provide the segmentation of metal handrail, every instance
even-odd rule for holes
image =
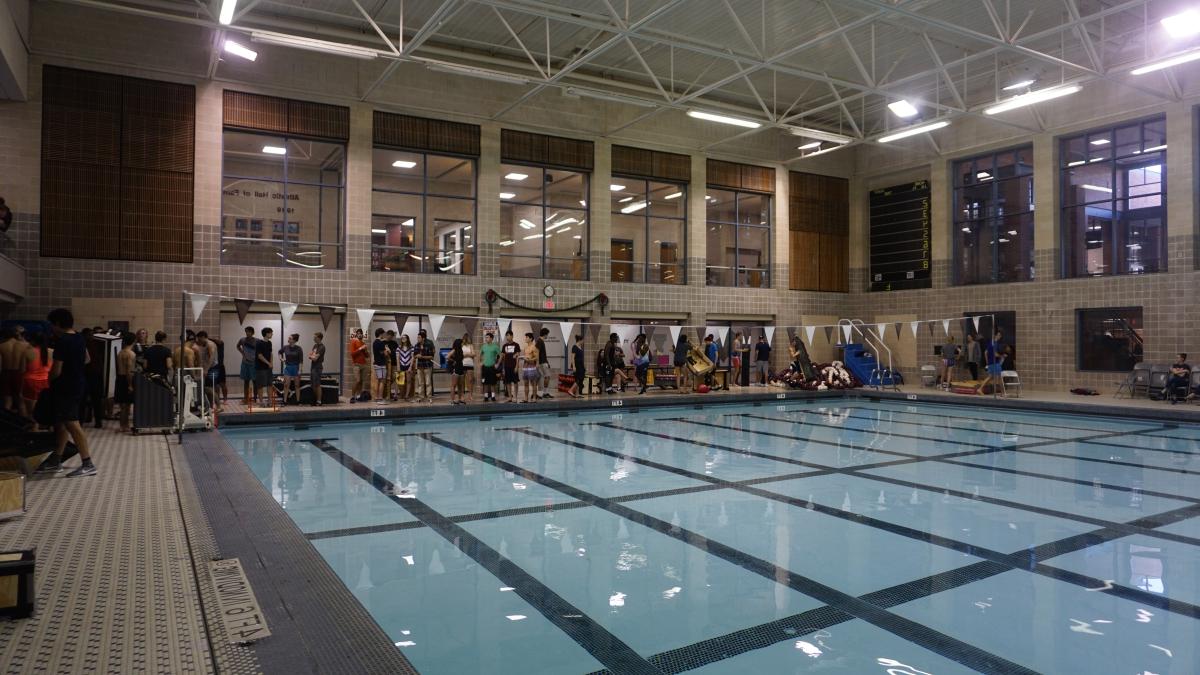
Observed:
[[[886,353],[887,373],[894,373],[894,368],[891,349],[886,345],[882,336],[872,333],[870,328],[862,321],[857,319],[841,319],[838,323],[839,329],[843,324],[851,327],[852,333],[857,332],[862,338],[864,343],[873,354],[876,361],[876,372],[879,377],[878,385],[867,385],[874,386],[881,391],[884,387],[883,374],[880,370],[884,363],[883,357]],[[897,388],[893,379],[893,388]]]

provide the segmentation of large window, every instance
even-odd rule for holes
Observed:
[[[474,158],[440,155],[376,148],[373,155],[373,179],[371,237],[371,270],[443,274],[475,274],[476,240],[475,162]]]
[[[1143,334],[1142,307],[1125,308],[1077,309],[1077,366],[1079,371],[1128,371],[1143,358]]]
[[[589,174],[559,169],[502,163],[501,210],[499,252],[501,276],[579,280],[588,280],[589,226],[588,194],[589,190]]]
[[[614,177],[610,187],[611,201],[611,281],[619,282],[686,284],[685,262],[686,258],[685,238],[687,189],[684,185],[633,178]]]
[[[1166,150],[1165,117],[1158,117],[1062,139],[1060,152],[1062,225],[1064,257],[1064,276],[1073,277],[1152,273],[1166,270]]]
[[[955,282],[959,284],[982,284],[1031,280],[1034,275],[1034,195],[1032,147],[1026,146],[955,162],[954,167],[954,192]]]
[[[707,285],[714,286],[765,288],[770,287],[771,235],[771,195],[711,188],[706,193],[707,215],[707,258],[706,277]]]
[[[228,130],[224,134],[221,241],[221,260],[223,264],[297,267],[306,268],[340,268],[342,264],[342,228],[344,208],[345,147],[344,143]]]

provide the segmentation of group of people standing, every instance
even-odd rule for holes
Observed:
[[[956,368],[966,368],[969,372],[977,393],[983,392],[986,386],[1000,384],[1003,371],[1015,370],[1015,348],[1004,341],[1003,330],[997,326],[990,340],[984,335],[967,334],[966,343],[962,348],[957,344],[953,335],[948,335],[946,341],[941,347],[939,367],[934,384],[949,390]],[[985,377],[980,380],[981,371]]]

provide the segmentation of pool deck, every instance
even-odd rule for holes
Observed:
[[[6,673],[82,673],[107,672],[238,673],[411,672],[411,668],[253,476],[218,434],[159,435],[122,435],[107,429],[88,429],[100,475],[91,478],[35,477],[28,482],[28,513],[0,522],[0,550],[37,547],[37,610],[31,619],[0,621],[0,660]],[[753,387],[703,395],[666,392],[572,400],[563,396],[533,404],[477,403],[454,407],[443,394],[435,404],[343,404],[316,409],[307,406],[248,412],[231,400],[220,426],[407,419],[434,416],[474,417],[522,413],[569,415],[574,410],[708,405],[728,403],[828,398],[831,403],[857,398],[947,403],[1200,423],[1200,406],[1030,390],[1018,398],[972,397],[910,385],[898,391],[809,392]],[[274,635],[253,645],[233,644],[216,616],[213,583],[205,568],[211,559],[240,558]]]

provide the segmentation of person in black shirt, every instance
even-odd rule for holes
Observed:
[[[394,392],[396,367],[396,358],[399,351],[399,344],[394,330],[387,330],[385,342],[387,358],[385,380],[384,396],[392,401],[397,401],[398,399]]]
[[[501,360],[505,390],[508,403],[515,402],[519,383],[518,357],[521,351],[519,344],[515,342],[513,332],[510,330],[505,332],[505,341],[501,348]]]
[[[1187,353],[1179,353],[1177,356],[1177,361],[1171,366],[1170,375],[1163,393],[1164,398],[1175,401],[1173,394],[1179,389],[1190,389],[1190,384],[1192,368],[1187,362]],[[1193,397],[1189,391],[1188,399]]]
[[[549,391],[552,371],[548,361],[548,355],[545,340],[549,334],[549,328],[542,328],[539,332],[539,336],[535,341],[538,354],[538,360],[537,367],[541,383],[541,391],[538,397],[543,398],[553,398]]]
[[[432,376],[434,361],[437,351],[433,342],[428,339],[426,330],[422,329],[418,334],[418,339],[414,348],[414,354],[416,361],[417,388],[416,395],[419,400],[424,399],[432,404]]]
[[[145,373],[153,374],[163,378],[168,378],[168,374],[173,365],[170,348],[165,343],[167,336],[165,332],[160,330],[155,333],[155,343],[144,351]]]
[[[768,383],[770,359],[771,347],[767,342],[765,336],[759,336],[758,340],[755,346],[755,372],[760,380],[755,386],[764,386]]]
[[[73,330],[73,315],[65,307],[50,311],[47,319],[56,338],[54,346],[54,360],[50,376],[50,392],[56,437],[55,451],[38,469],[38,473],[57,473],[62,471],[62,459],[68,439],[74,442],[82,461],[81,466],[68,474],[68,478],[95,475],[97,470],[91,458],[87,437],[79,422],[80,406],[86,385],[85,372],[88,356],[84,337]]]
[[[256,397],[260,396],[263,389],[267,390],[268,403],[270,407],[275,408],[273,381],[273,362],[274,354],[271,339],[274,331],[270,328],[262,328],[261,337],[255,344],[256,351],[255,372],[255,393]]]
[[[586,374],[585,369],[585,353],[583,347],[584,337],[581,333],[580,335],[575,336],[575,343],[571,349],[574,374],[574,382],[568,393],[572,398],[581,398],[582,388]]]
[[[375,380],[375,399],[378,404],[384,399],[388,367],[390,361],[384,329],[376,328],[372,345],[372,361]]]
[[[288,337],[288,342],[279,352],[283,362],[283,389],[281,405],[286,405],[289,397],[289,389],[295,393],[296,403],[300,404],[300,368],[305,354],[299,344],[299,334],[293,334]]]

